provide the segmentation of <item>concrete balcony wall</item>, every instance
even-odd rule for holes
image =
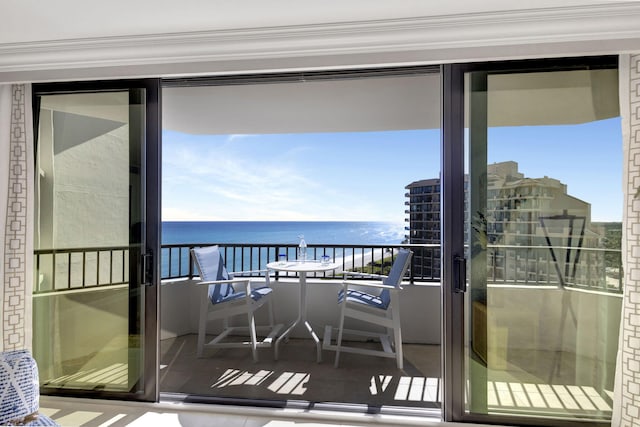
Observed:
[[[129,294],[127,287],[118,287],[101,290],[94,290],[38,296],[34,298],[33,313],[34,328],[38,328],[41,332],[36,335],[33,345],[33,353],[39,365],[41,379],[46,380],[71,374],[83,369],[95,368],[99,369],[116,363],[128,364],[129,334],[128,314]]]
[[[401,314],[403,341],[409,343],[433,344],[438,345],[440,341],[440,285],[435,284],[406,285],[401,293]],[[188,334],[197,333],[198,310],[200,298],[200,290],[193,280],[164,281],[161,290],[161,339]],[[339,319],[339,308],[337,302],[337,295],[342,283],[337,280],[323,280],[309,278],[307,282],[308,319],[317,333],[321,335],[325,325],[331,325],[337,327]],[[299,290],[296,278],[270,281],[274,290],[273,303],[276,322],[288,324],[296,319],[298,312]],[[309,338],[304,327],[293,330],[292,337]],[[211,321],[208,331],[214,331],[220,328],[221,321]],[[260,310],[257,322],[266,322],[266,310]],[[357,327],[357,324],[349,324],[349,327]]]
[[[473,324],[473,328],[484,327],[489,346],[487,354],[489,368],[498,371],[524,372],[551,383],[556,380],[554,370],[559,367],[563,379],[579,385],[592,385],[611,390],[617,349],[622,297],[616,294],[544,287],[489,286],[487,292],[486,323]],[[41,364],[43,377],[51,378],[69,373],[63,364],[87,367],[125,361],[128,347],[128,292],[126,287],[38,297],[34,299],[34,321],[38,328],[46,327],[48,331],[34,345],[34,353]],[[403,342],[410,343],[440,345],[440,284],[405,285],[401,295]],[[164,281],[161,286],[161,339],[197,333],[198,309],[203,288],[196,285],[196,280]],[[337,295],[341,285],[339,280],[325,280],[309,278],[308,283],[308,319],[320,337],[325,325],[337,326],[339,311]],[[276,322],[288,324],[298,316],[298,285],[295,277],[271,281]],[[292,337],[309,338],[305,329],[301,326],[292,332]],[[260,310],[257,322],[266,323],[266,310]],[[214,321],[209,325],[212,332],[221,327],[221,321]]]
[[[488,291],[488,334],[503,335],[493,345],[502,358],[513,358],[516,353],[541,351],[546,352],[562,351],[586,358],[613,362],[615,356],[621,308],[621,297],[617,294],[595,293],[569,290],[564,291],[551,287],[538,287],[489,286]],[[441,316],[439,283],[431,284],[405,285],[401,294],[401,316],[404,343],[440,344],[440,328]],[[161,339],[197,332],[199,289],[194,280],[163,281],[161,292]],[[319,334],[326,325],[337,326],[339,314],[337,295],[341,285],[339,280],[308,279],[308,320]],[[288,324],[296,318],[298,307],[298,288],[296,278],[272,280],[274,312],[277,322]],[[309,338],[302,327],[293,332],[292,337]],[[212,321],[209,326],[211,332],[220,327],[220,322]],[[259,312],[258,321],[266,321],[265,312]]]
[[[493,338],[488,360],[489,368],[501,370],[521,369],[539,373],[542,379],[553,378],[559,372],[565,378],[569,378],[576,384],[600,385],[611,391],[617,351],[621,310],[622,296],[617,294],[550,287],[533,288],[508,286],[490,286],[487,291],[487,335]]]
[[[480,337],[484,336],[487,344],[485,357],[491,372],[520,376],[548,384],[565,383],[593,386],[599,389],[612,390],[621,310],[621,295],[568,289],[564,290],[553,287],[497,286],[490,285],[487,290],[487,303],[483,310],[486,315],[473,321],[472,328],[480,328]],[[410,343],[440,345],[440,284],[406,285],[401,293],[403,342]],[[195,281],[182,280],[163,283],[161,290],[161,339],[197,332],[199,290]],[[340,280],[308,279],[308,319],[321,338],[325,325],[337,326],[339,313],[337,294],[340,287]],[[298,288],[296,278],[272,280],[274,309],[277,322],[288,324],[297,317],[298,303]],[[309,338],[305,328],[299,327],[292,333],[292,337]],[[209,331],[219,330],[221,321],[209,324]],[[258,316],[258,321],[266,322],[265,311]],[[359,327],[351,322],[348,327]]]

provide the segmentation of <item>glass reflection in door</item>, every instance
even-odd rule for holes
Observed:
[[[574,419],[608,420],[610,416],[622,294],[620,247],[622,210],[621,177],[621,136],[618,107],[616,69],[583,69],[565,71],[506,73],[473,72],[465,74],[466,139],[465,172],[470,186],[466,196],[466,242],[468,266],[468,289],[465,302],[466,330],[466,409],[467,413],[547,416]]]
[[[144,145],[145,89],[126,89],[118,91],[83,93],[47,94],[39,97],[39,120],[36,163],[37,176],[36,195],[36,282],[34,286],[34,353],[39,365],[41,385],[48,389],[87,390],[106,392],[138,392],[142,391],[144,291],[139,264],[143,245],[144,199]]]

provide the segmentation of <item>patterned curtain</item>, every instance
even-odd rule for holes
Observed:
[[[16,85],[0,85],[0,259],[0,277],[2,281],[0,289],[0,308],[2,327],[0,338],[0,350],[31,349],[32,333],[32,303],[31,299],[33,284],[33,199],[34,180],[33,133],[31,90],[31,85],[20,84]]]
[[[624,198],[622,256],[624,272],[624,290],[618,358],[616,369],[616,383],[614,393],[614,402],[612,418],[612,426],[635,426],[640,420],[640,54],[621,55],[619,68],[620,82],[620,106],[622,121],[623,149],[623,188]]]

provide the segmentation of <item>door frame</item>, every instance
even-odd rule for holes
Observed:
[[[118,392],[95,390],[43,389],[43,394],[65,396],[157,402],[159,398],[159,298],[160,292],[161,192],[161,138],[162,134],[161,83],[161,79],[134,79],[127,80],[91,81],[51,83],[34,83],[32,88],[34,127],[34,144],[37,144],[38,137],[39,97],[43,95],[117,91],[132,89],[146,89],[144,129],[139,129],[143,136],[141,154],[145,160],[143,164],[144,184],[144,199],[142,205],[145,226],[141,229],[144,248],[136,269],[143,295],[140,317],[143,339],[140,350],[142,354],[142,374],[140,379],[143,383],[138,385],[139,392]]]
[[[577,70],[618,65],[618,55],[607,56],[525,60],[460,64],[446,64],[441,67],[442,84],[441,154],[442,187],[441,200],[441,248],[442,252],[441,283],[442,329],[441,346],[443,387],[442,394],[442,415],[444,421],[450,421],[510,425],[549,425],[550,419],[530,416],[470,414],[465,412],[465,394],[467,387],[465,364],[465,330],[467,326],[465,316],[466,262],[457,262],[465,253],[465,173],[464,169],[465,155],[465,72],[512,73]],[[599,421],[562,420],[553,418],[553,424],[559,427],[578,427],[587,424],[594,427],[604,427],[610,424]]]

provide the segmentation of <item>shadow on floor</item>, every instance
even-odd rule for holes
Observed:
[[[213,398],[231,398],[239,400],[264,400],[268,406],[283,406],[288,402],[297,401],[301,405],[312,407],[325,403],[367,405],[369,412],[376,412],[379,408],[388,406],[436,409],[440,408],[440,346],[420,345],[403,345],[405,360],[403,370],[398,370],[394,359],[390,359],[351,354],[342,354],[339,368],[333,368],[334,352],[324,351],[322,363],[315,362],[315,348],[311,340],[292,339],[280,346],[280,360],[274,361],[272,349],[260,349],[259,362],[253,362],[249,349],[220,349],[207,353],[201,358],[196,357],[196,335],[186,335],[162,341],[161,352],[160,389],[162,393],[174,393]]]

